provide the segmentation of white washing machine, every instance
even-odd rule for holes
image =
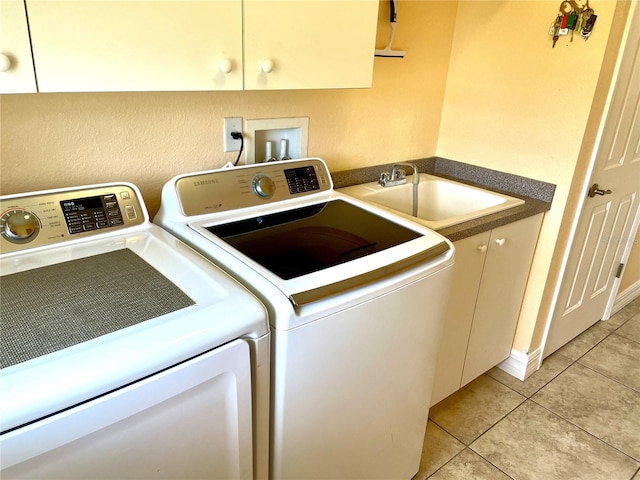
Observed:
[[[449,288],[454,252],[452,244],[433,231],[333,190],[331,175],[322,159],[305,159],[252,165],[176,176],[163,187],[161,211],[154,220],[240,280],[268,306],[272,337],[270,478],[274,479],[410,479],[419,469],[435,363]]]
[[[0,478],[112,479],[185,478],[249,479],[265,477],[268,459],[269,333],[265,307],[236,281],[149,220],[140,192],[131,184],[113,183],[0,197],[1,332],[0,339]]]

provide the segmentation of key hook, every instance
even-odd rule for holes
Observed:
[[[612,194],[612,192],[610,189],[604,190],[597,188],[599,187],[597,183],[594,183],[590,188],[588,194],[591,199],[597,195],[599,195],[603,196],[608,194]]]

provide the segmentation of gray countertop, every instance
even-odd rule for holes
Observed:
[[[462,223],[437,230],[441,234],[453,242],[525,218],[548,211],[551,206],[555,190],[555,185],[537,180],[488,169],[438,157],[432,157],[409,161],[417,166],[420,173],[426,173],[439,176],[460,182],[505,194],[525,200],[524,204],[516,207]],[[389,163],[375,166],[336,172],[332,172],[332,178],[336,189],[359,184],[372,182],[378,180],[381,172],[391,170],[393,163]]]

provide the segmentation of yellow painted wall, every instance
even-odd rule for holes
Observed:
[[[541,310],[545,288],[552,291],[554,286],[546,284],[574,176],[581,165],[579,157],[594,98],[616,5],[614,1],[603,0],[591,3],[599,17],[590,40],[586,42],[576,35],[572,43],[569,37],[561,37],[554,49],[546,31],[555,18],[559,2],[538,0],[508,1],[480,1],[468,0],[459,2],[455,32],[437,152],[440,156],[549,182],[557,186],[552,208],[545,217],[531,272],[514,344],[515,348],[525,353],[539,346],[532,343],[535,326],[546,322],[546,312]]]
[[[234,153],[223,153],[222,126],[224,116],[241,116],[246,119],[305,116],[310,118],[308,155],[323,157],[334,171],[394,161],[433,156],[436,148],[457,4],[452,1],[404,1],[399,4],[394,48],[408,51],[405,59],[375,58],[373,88],[360,90],[289,91],[269,92],[204,92],[5,95],[1,99],[0,191],[4,194],[107,181],[129,180],[140,187],[152,215],[158,210],[161,186],[176,174],[219,167],[236,158]],[[388,1],[380,4],[377,48],[384,48],[389,34]]]

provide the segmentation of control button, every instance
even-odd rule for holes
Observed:
[[[125,208],[125,212],[129,220],[134,220],[137,218],[137,214],[135,210],[134,206],[126,206]]]
[[[130,199],[130,193],[127,191],[123,191],[125,192],[121,192],[120,195],[121,199],[126,200]]]

